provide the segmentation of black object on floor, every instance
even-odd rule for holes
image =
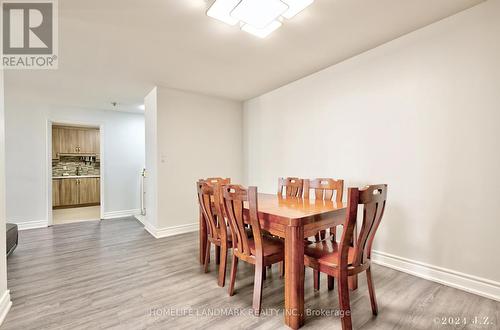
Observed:
[[[6,244],[7,257],[14,251],[18,244],[18,227],[16,224],[8,223],[6,225]]]

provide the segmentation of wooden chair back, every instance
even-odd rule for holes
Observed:
[[[249,247],[244,218],[244,203],[248,203],[248,224],[250,225],[255,243],[255,249],[258,256],[262,257],[262,237],[260,225],[258,218],[257,191],[257,187],[251,187],[245,188],[240,185],[223,185],[221,191],[222,195],[219,200],[222,202],[223,210],[228,220],[232,237],[233,249],[238,250],[234,252],[248,257],[252,255]]]
[[[286,197],[302,197],[304,180],[302,179],[291,177],[287,177],[289,178],[279,178],[278,181],[278,195],[282,197],[284,192]]]
[[[356,224],[357,218],[358,205],[363,205],[363,213],[362,224],[355,246],[355,255],[352,264],[355,267],[364,264],[370,259],[373,240],[376,232],[379,226],[384,213],[387,195],[387,185],[383,184],[379,185],[371,185],[362,189],[352,188],[348,188],[348,200],[346,221],[339,247],[340,257],[340,266],[346,266],[348,262],[348,255],[349,247],[352,247],[353,232]]]
[[[201,179],[198,181],[204,181],[209,184],[213,185],[217,184],[222,185],[230,184],[231,183],[231,179],[229,178],[214,177],[212,178]]]
[[[304,180],[304,199],[309,199],[311,190],[314,190],[315,200],[331,200],[335,197],[335,201],[338,203],[342,202],[343,196],[344,184],[344,180],[337,180],[329,178],[319,178],[311,180],[308,179]]]
[[[218,185],[211,184],[204,180],[197,181],[198,200],[207,226],[208,237],[214,240],[220,240],[218,239],[227,240],[227,231],[225,221],[218,204],[214,203],[216,192],[218,189]]]

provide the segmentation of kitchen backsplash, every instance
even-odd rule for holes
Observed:
[[[68,156],[61,156],[59,161],[53,160],[52,165],[52,173],[53,177],[57,177],[65,175],[77,175],[77,169],[80,165],[80,175],[100,175],[100,163],[96,161],[95,157]]]

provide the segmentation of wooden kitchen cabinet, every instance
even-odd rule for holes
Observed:
[[[77,205],[79,204],[79,194],[78,179],[61,179],[60,190],[60,206],[64,206]]]
[[[100,182],[99,178],[83,178],[79,180],[79,204],[95,204],[100,202]]]
[[[53,207],[55,208],[76,207],[81,206],[96,205],[100,205],[100,178],[65,178],[63,179],[54,179],[52,184],[53,190],[52,194],[53,200]]]
[[[53,179],[52,182],[52,198],[53,206],[56,207],[60,206],[61,204],[60,195],[61,183],[62,179]]]
[[[100,151],[100,136],[99,129],[95,128],[67,127],[68,126],[52,126],[52,159],[59,159],[60,154],[84,154],[99,155]]]
[[[99,155],[99,129],[88,129],[79,129],[77,135],[78,133],[77,143],[78,153],[90,154],[94,154]]]

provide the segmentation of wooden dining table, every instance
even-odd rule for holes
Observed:
[[[285,246],[285,308],[284,312],[285,324],[296,330],[304,324],[304,250],[305,238],[312,237],[320,231],[343,224],[346,212],[346,204],[330,201],[279,196],[275,194],[268,194],[258,193],[258,213],[261,228],[276,236],[284,238]],[[200,212],[200,262],[204,261],[206,242],[206,224]],[[353,277],[350,283],[351,289],[355,289],[358,281]]]

